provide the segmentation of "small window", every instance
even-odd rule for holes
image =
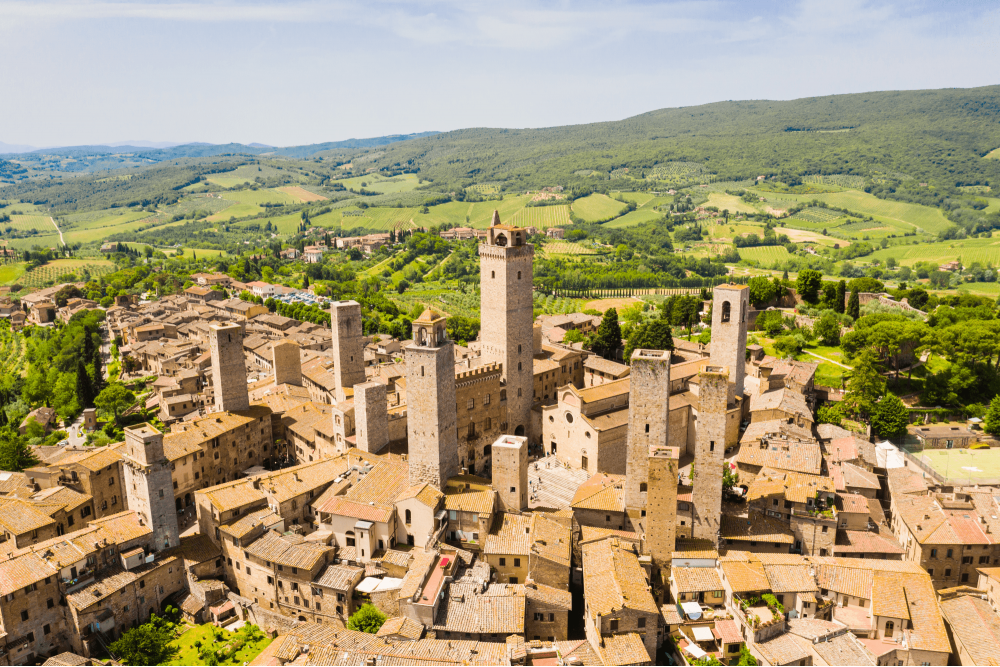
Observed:
[[[506,566],[506,559],[502,557],[500,558],[499,559],[499,566],[502,566],[500,567]]]
[[[643,482],[639,484],[639,491],[642,492],[647,492],[647,482]]]
[[[644,617],[639,617],[637,620],[637,627],[640,628],[645,628],[646,626],[646,618]]]

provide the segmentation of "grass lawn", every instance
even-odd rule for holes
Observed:
[[[603,194],[596,193],[574,201],[572,207],[574,214],[585,221],[592,222],[603,222],[619,216],[627,209],[626,205]]]
[[[969,479],[973,481],[983,479],[995,479],[1000,477],[1000,449],[981,449],[977,450],[963,449],[937,449],[933,450],[924,450],[919,453],[920,458],[947,479]]]
[[[10,284],[17,280],[25,271],[27,264],[25,263],[16,263],[14,264],[8,264],[0,265],[0,284]]]
[[[171,665],[205,665],[201,658],[194,644],[200,641],[203,645],[212,644],[221,649],[235,635],[225,630],[220,630],[225,639],[220,642],[215,640],[213,633],[215,627],[211,624],[205,624],[188,630],[172,643],[180,648],[180,652],[175,660],[164,664]],[[222,665],[241,665],[252,660],[269,645],[272,640],[266,637],[258,642],[248,642],[228,660],[218,664]]]

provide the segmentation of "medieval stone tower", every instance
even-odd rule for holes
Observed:
[[[637,349],[632,353],[631,363],[628,422],[625,494],[625,505],[635,531],[646,524],[642,519],[642,512],[646,509],[648,480],[647,463],[653,447],[667,447],[669,438],[670,351]]]
[[[717,544],[720,524],[723,468],[727,415],[730,393],[730,370],[726,366],[703,365],[698,374],[699,402],[696,431],[693,489],[693,515],[692,538],[707,539]]]
[[[492,481],[505,511],[518,512],[528,509],[528,443],[525,437],[503,435],[492,444]]]
[[[446,480],[459,473],[454,353],[453,343],[447,339],[445,317],[429,309],[413,322],[413,343],[405,352],[406,363],[407,427],[409,462],[409,483],[414,485],[425,482],[444,490]]]
[[[123,480],[129,509],[136,511],[153,531],[153,542],[156,549],[164,549],[176,546],[180,543],[170,464],[164,453],[162,433],[148,423],[125,428],[125,446],[123,454]]]
[[[355,425],[356,447],[364,452],[378,453],[389,442],[386,385],[376,382],[365,382],[355,386],[354,402],[355,410]]]
[[[242,329],[239,324],[227,324],[225,325],[211,325],[209,337],[213,374],[213,384],[216,408],[221,411],[240,411],[249,409],[249,400],[245,360],[242,342],[243,338]]]
[[[287,339],[272,343],[272,361],[275,385],[286,384],[297,386],[302,386],[302,377],[300,347],[295,341]]]
[[[533,399],[533,305],[532,278],[533,246],[527,243],[527,232],[521,228],[500,224],[498,212],[494,211],[492,223],[485,240],[479,247],[481,267],[481,339],[483,362],[500,362],[506,387],[507,433],[531,438],[531,407]]]
[[[734,384],[734,395],[742,399],[744,388],[747,329],[747,317],[749,310],[749,288],[744,285],[724,284],[715,287],[713,293],[712,322],[710,350],[710,360],[713,365],[728,367],[730,375],[729,381]]]
[[[676,543],[677,509],[677,495],[679,460],[679,448],[654,445],[650,448],[648,459],[648,487],[645,524],[646,546],[645,551],[650,555],[655,570],[669,568]]]
[[[335,389],[336,401],[343,402],[354,385],[365,382],[363,350],[363,333],[361,307],[355,300],[333,302],[330,309],[331,315],[333,342],[332,351],[334,363]]]

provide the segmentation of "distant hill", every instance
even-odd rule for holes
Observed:
[[[338,149],[361,149],[387,145],[396,142],[431,136],[437,132],[424,132],[404,135],[392,135],[361,139],[354,139],[316,144],[278,148],[259,143],[243,144],[238,143],[220,144],[197,143],[178,144],[165,142],[158,145],[151,142],[119,143],[108,145],[92,145],[37,149],[27,146],[15,146],[0,143],[0,157],[19,155],[19,159],[30,159],[31,155],[82,158],[89,156],[132,155],[147,161],[158,162],[181,158],[206,157],[225,155],[268,155],[303,158],[322,152]],[[126,161],[121,167],[134,166]],[[108,165],[102,164],[101,169],[107,169]]]
[[[593,177],[574,172],[596,171],[598,177],[608,178],[610,171],[628,169],[628,178],[645,175],[656,166],[672,162],[692,162],[723,179],[742,179],[771,174],[855,174],[870,178],[875,173],[887,173],[943,185],[1000,185],[1000,161],[981,158],[1000,146],[1000,85],[983,88],[877,92],[809,98],[790,101],[733,101],[654,111],[619,121],[536,129],[469,128],[386,146],[377,164],[415,163],[424,178],[432,178],[441,186],[501,181],[508,190],[536,186],[593,182]]]

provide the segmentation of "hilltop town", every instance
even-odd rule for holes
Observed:
[[[669,664],[790,665],[987,664],[1000,658],[997,592],[1000,581],[1000,510],[994,488],[943,484],[889,443],[818,419],[817,363],[775,357],[748,341],[748,322],[756,316],[747,285],[723,282],[706,294],[711,336],[707,344],[675,337],[662,347],[601,355],[569,340],[568,331],[597,332],[608,317],[583,313],[534,316],[533,247],[526,229],[504,223],[497,212],[478,239],[481,331],[463,345],[448,336],[447,315],[426,307],[403,338],[366,336],[359,302],[299,296],[330,316],[325,323],[297,320],[223,291],[248,291],[260,299],[281,296],[281,287],[262,282],[237,285],[225,274],[200,274],[184,292],[148,301],[123,293],[107,306],[101,335],[131,362],[124,375],[149,382],[138,408],[157,419],[123,427],[124,440],[96,447],[84,438],[103,429],[97,409],[87,408],[67,439],[34,447],[35,465],[0,474],[0,617],[4,664],[97,664],[123,634],[173,607],[188,625],[257,626],[271,641],[251,665],[389,664],[616,665]],[[49,326],[102,306],[79,296],[55,305],[57,286],[23,296],[17,326]],[[369,604],[386,618],[374,633],[347,628],[353,616]],[[57,429],[55,411],[40,406],[20,426],[46,433]],[[947,444],[968,447],[977,436],[956,427]],[[360,240],[365,252],[392,239]],[[350,249],[313,246],[304,252],[341,252]]]

